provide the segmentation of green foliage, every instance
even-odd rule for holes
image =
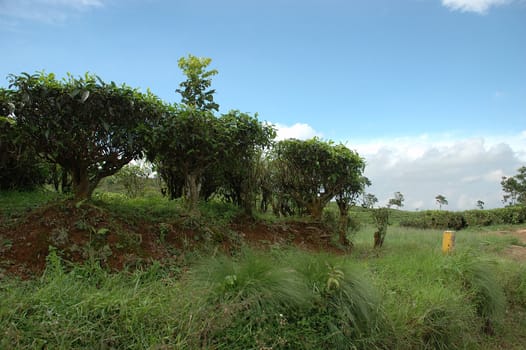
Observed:
[[[131,198],[135,198],[144,195],[146,185],[146,181],[151,172],[147,167],[136,164],[128,164],[119,170],[114,176],[116,181],[123,186],[127,195]]]
[[[511,225],[520,224],[526,222],[526,207],[518,205],[488,210],[471,210],[460,212],[438,211],[424,211],[413,214],[404,218],[400,221],[400,225],[404,227],[411,227],[425,229],[448,229],[459,230],[468,227],[476,227],[494,225]]]
[[[206,111],[219,110],[219,105],[213,101],[214,89],[208,90],[211,85],[211,77],[218,73],[216,69],[205,71],[211,62],[211,58],[201,57],[197,57],[190,54],[186,57],[181,57],[178,61],[178,65],[188,79],[180,84],[181,89],[177,89],[176,92],[180,93],[182,97],[182,103],[194,109],[201,111]]]
[[[443,205],[448,205],[448,201],[447,201],[446,197],[440,194],[435,197],[437,204],[439,204],[439,209],[441,210]]]
[[[389,199],[388,206],[389,208],[393,206],[397,206],[399,208],[403,207],[404,197],[402,193],[400,192],[395,192],[393,198]]]
[[[369,208],[369,209],[373,208],[376,203],[378,203],[378,199],[377,198],[374,194],[368,193],[363,192],[362,199],[362,207],[365,208]]]
[[[455,212],[436,210],[429,210],[420,212],[411,218],[400,221],[400,225],[404,227],[411,227],[425,229],[448,229],[459,230],[466,227],[466,221],[461,212]]]
[[[503,177],[501,183],[502,189],[505,194],[503,197],[503,202],[511,205],[518,204],[526,204],[526,165],[518,169],[518,174],[514,176],[510,177]]]
[[[253,117],[248,114],[237,111],[231,111],[218,119],[223,130],[220,136],[223,140],[224,149],[220,160],[215,168],[216,177],[220,179],[219,185],[221,194],[244,209],[246,214],[251,215],[256,198],[259,191],[258,185],[262,182],[262,178],[265,174],[262,168],[263,152],[271,146],[276,133],[274,127],[258,122],[257,115]]]
[[[12,99],[10,91],[0,88],[0,190],[32,190],[44,184],[47,178],[49,165],[38,157],[38,153],[24,137],[13,116],[14,105],[9,101]]]
[[[374,235],[374,248],[381,248],[384,242],[387,233],[387,229],[389,224],[389,208],[379,208],[372,211],[372,215],[377,229]]]
[[[58,164],[72,175],[74,192],[77,199],[89,198],[100,180],[115,173],[131,160],[142,156],[149,131],[163,115],[165,109],[163,103],[149,91],[145,94],[125,85],[119,86],[112,82],[107,84],[95,76],[87,74],[83,77],[77,78],[70,75],[65,79],[57,80],[54,74],[39,73],[32,75],[24,73],[18,76],[10,75],[10,86],[15,89],[12,94],[17,124],[32,141],[35,148],[51,161]]]
[[[314,138],[306,141],[291,139],[278,142],[273,150],[273,166],[275,170],[276,187],[278,191],[291,197],[300,208],[304,208],[313,218],[320,219],[323,209],[330,200],[336,196],[340,195],[342,200],[350,198],[353,193],[361,191],[364,183],[363,173],[365,165],[364,161],[357,153],[352,151],[342,144],[335,145],[331,142],[325,142]],[[349,192],[348,196],[343,194]]]
[[[257,186],[260,175],[257,170],[263,149],[270,146],[272,139],[276,136],[273,126],[261,124],[256,117],[233,110],[217,119],[212,113],[220,107],[213,101],[214,89],[209,90],[212,76],[217,74],[217,70],[205,71],[212,59],[190,56],[179,59],[179,66],[187,78],[176,91],[182,95],[182,107],[173,107],[170,116],[166,118],[156,131],[154,139],[151,144],[149,158],[156,163],[158,172],[166,184],[168,193],[171,199],[185,197],[190,211],[196,213],[199,198],[207,199],[214,194],[220,193],[227,199],[244,208],[247,213],[251,215],[257,193]]]
[[[185,107],[172,107],[169,114],[156,129],[153,140],[149,147],[149,159],[154,162],[159,173],[168,186],[171,198],[177,198],[183,195],[183,189],[187,190],[185,194],[188,201],[188,209],[196,212],[203,178],[206,171],[219,161],[225,145],[224,139],[220,138],[221,128],[219,121],[214,115],[206,111],[200,111]]]

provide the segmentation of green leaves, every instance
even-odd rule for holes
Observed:
[[[118,86],[113,82],[106,84],[97,76],[87,73],[82,77],[77,78],[70,74],[62,80],[57,80],[55,75],[41,72],[31,75],[24,73],[18,76],[12,74],[9,78],[21,130],[33,140],[34,146],[48,158],[61,166],[73,175],[75,193],[82,198],[88,197],[100,179],[113,174],[132,159],[140,157],[143,153],[152,128],[163,118],[166,109],[162,101],[150,93],[144,94],[125,85]]]
[[[293,139],[281,141],[276,145],[273,155],[276,172],[278,186],[282,192],[292,197],[300,207],[306,208],[313,217],[319,217],[324,206],[333,198],[339,194],[343,201],[345,192],[359,192],[363,186],[362,174],[365,164],[358,154],[341,144],[334,145],[331,141],[324,142],[316,138],[304,141]]]
[[[206,71],[206,69],[211,62],[211,58],[199,57],[188,55],[188,57],[181,57],[178,62],[179,67],[187,77],[187,80],[180,84],[181,89],[177,89],[176,92],[180,93],[182,97],[182,103],[197,110],[204,111],[216,111],[219,109],[219,105],[213,101],[214,89],[208,90],[211,85],[211,77],[217,74],[217,69]]]
[[[518,204],[526,204],[526,165],[518,169],[518,173],[514,176],[510,177],[503,177],[501,183],[502,189],[505,194],[503,197],[503,202],[511,205]]]

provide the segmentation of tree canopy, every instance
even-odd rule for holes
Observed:
[[[400,192],[395,192],[393,198],[389,199],[388,203],[388,207],[395,206],[396,206],[399,208],[403,207],[403,203],[405,199],[402,193]]]
[[[518,173],[514,176],[508,177],[503,177],[501,183],[502,189],[504,193],[503,202],[511,205],[518,204],[526,204],[526,165],[518,169]]]
[[[218,111],[219,105],[214,102],[214,97],[215,89],[210,89],[212,81],[210,78],[218,73],[216,69],[206,70],[212,60],[206,57],[197,57],[190,54],[188,57],[181,57],[178,62],[178,65],[185,75],[188,78],[180,84],[181,89],[176,89],[177,93],[181,94],[183,104],[201,111]]]
[[[61,166],[72,175],[73,189],[76,199],[88,199],[100,180],[115,173],[133,159],[141,157],[151,128],[158,123],[164,114],[164,104],[150,92],[142,93],[123,84],[119,86],[114,82],[106,83],[96,76],[87,74],[83,77],[76,78],[71,75],[61,80],[56,79],[55,75],[41,72],[33,75],[25,74],[9,76],[10,86],[13,90],[13,99],[17,124],[35,147],[46,159]]]
[[[291,196],[299,206],[305,208],[312,217],[319,219],[326,204],[336,196],[346,191],[361,191],[364,183],[362,176],[365,165],[364,161],[357,153],[352,151],[342,144],[334,144],[330,142],[324,142],[317,138],[304,141],[295,139],[284,140],[277,143],[273,151],[278,183],[283,192]]]
[[[442,205],[448,205],[448,201],[445,196],[444,196],[440,194],[435,197],[435,199],[437,204],[439,205],[439,209],[443,208],[442,207]]]

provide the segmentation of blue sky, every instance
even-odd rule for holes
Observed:
[[[0,84],[7,85],[7,74],[43,70],[63,76],[67,71],[79,76],[88,70],[107,80],[151,90],[167,102],[179,101],[175,90],[184,78],[178,70],[177,59],[190,53],[213,58],[211,67],[219,71],[213,82],[222,113],[234,109],[259,114],[259,118],[279,125],[281,137],[309,137],[315,135],[346,143],[366,158],[368,165],[366,173],[374,183],[370,190],[385,202],[396,190],[405,193],[407,209],[435,208],[435,194],[444,194],[450,201],[449,209],[473,208],[477,199],[484,200],[489,207],[501,206],[500,176],[514,174],[519,166],[526,164],[526,0],[269,0],[265,1],[235,0],[214,1],[112,0],[0,0],[0,50],[3,54],[0,66]]]

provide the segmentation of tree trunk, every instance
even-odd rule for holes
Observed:
[[[190,213],[194,214],[198,214],[198,204],[199,200],[200,184],[198,180],[198,176],[194,174],[188,174],[186,178],[187,196],[186,201],[187,199],[187,208]]]
[[[339,240],[340,244],[345,245],[351,245],[348,243],[350,243],[348,239],[347,238],[347,234],[349,219],[348,215],[349,213],[349,207],[346,201],[338,200],[337,199],[337,203],[339,210],[340,217],[339,218],[339,223],[338,227],[339,233]]]
[[[347,239],[348,219],[348,215],[346,214],[344,215],[340,215],[339,222],[339,228],[338,226],[339,234],[339,240],[340,244],[345,245],[351,245],[348,243],[350,243],[348,239]]]
[[[72,173],[72,178],[73,176],[72,183],[73,187],[74,197],[76,201],[82,201],[80,200],[90,199],[93,190],[90,191],[90,186],[87,168],[83,168],[77,167],[79,168],[74,169]]]
[[[307,205],[307,209],[312,218],[316,220],[321,220],[323,211],[323,207],[320,200],[316,199]]]
[[[60,169],[61,173],[61,189],[62,193],[67,193],[71,192],[71,183],[68,178],[68,172],[66,169],[62,168]]]

